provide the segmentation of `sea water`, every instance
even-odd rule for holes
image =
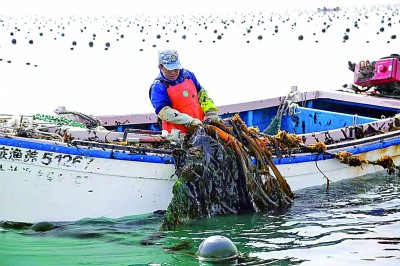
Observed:
[[[283,213],[261,213],[241,215],[219,216],[192,221],[171,231],[159,231],[163,216],[156,214],[126,217],[119,219],[85,219],[73,222],[57,223],[53,229],[43,232],[36,232],[27,227],[10,226],[0,227],[0,265],[202,265],[194,255],[203,239],[215,235],[222,235],[231,239],[238,249],[241,258],[236,265],[320,265],[323,261],[324,265],[400,265],[400,178],[382,173],[346,180],[331,184],[328,191],[324,185],[298,191],[293,206]]]
[[[386,5],[343,7],[339,12],[317,12],[316,8],[303,10],[298,4],[295,9],[275,11],[265,5],[255,9],[225,9],[184,12],[170,8],[164,13],[142,13],[130,15],[126,12],[107,14],[93,14],[96,5],[83,4],[91,13],[58,14],[50,12],[43,14],[0,13],[0,68],[2,93],[1,114],[52,114],[56,106],[65,106],[69,110],[95,115],[153,112],[148,97],[148,88],[158,72],[157,51],[162,48],[176,48],[180,53],[183,66],[193,71],[218,106],[288,94],[291,85],[298,85],[299,90],[336,90],[353,81],[353,73],[347,69],[347,61],[374,60],[392,53],[399,53],[399,5]],[[400,220],[399,179],[382,173],[331,184],[328,192],[324,186],[298,191],[293,207],[282,213],[262,213],[233,216],[226,216],[194,221],[171,232],[159,232],[162,216],[154,214],[116,219],[87,219],[66,223],[58,223],[51,231],[35,232],[28,226],[0,226],[0,265],[200,265],[194,254],[203,239],[213,235],[223,235],[230,238],[237,246],[243,258],[238,263],[244,265],[321,265],[400,265]],[[42,10],[31,1],[27,1],[36,10]]]

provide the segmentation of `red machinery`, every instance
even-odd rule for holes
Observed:
[[[378,92],[385,95],[400,95],[400,56],[397,54],[391,54],[390,56],[382,58],[376,61],[371,62],[367,61],[362,61],[358,64],[353,64],[349,61],[349,66],[350,70],[354,70],[354,83],[360,87],[362,87],[357,90],[362,91],[366,91],[373,87]]]

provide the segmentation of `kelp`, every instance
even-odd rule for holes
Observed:
[[[391,156],[387,155],[382,155],[380,158],[373,162],[369,162],[371,163],[369,164],[378,165],[382,167],[387,170],[388,174],[392,174],[396,172],[394,171],[399,168],[395,165],[393,160]]]
[[[395,165],[392,157],[388,155],[382,155],[381,157],[374,161],[363,159],[360,156],[351,154],[351,153],[344,151],[335,154],[335,157],[339,159],[340,162],[346,164],[350,166],[361,166],[365,164],[377,165],[382,167],[386,170],[388,174],[393,174],[397,171],[395,169],[400,170],[398,166]]]
[[[173,198],[166,211],[161,228],[168,230],[172,229],[176,226],[194,219],[209,217],[213,215],[232,214],[287,208],[292,203],[294,196],[288,184],[274,164],[269,150],[265,142],[257,136],[254,130],[248,129],[239,116],[235,115],[234,117],[218,121],[211,122],[190,130],[183,140],[182,148],[174,149],[172,153],[178,178],[173,189]],[[270,174],[271,169],[275,175]]]

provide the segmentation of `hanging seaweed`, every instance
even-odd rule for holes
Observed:
[[[354,167],[361,166],[365,164],[377,165],[382,167],[386,170],[388,174],[394,174],[396,170],[400,170],[400,167],[395,165],[392,157],[388,155],[383,155],[378,159],[374,161],[363,159],[359,155],[354,155],[346,151],[341,151],[331,155],[333,155],[336,158],[342,163]],[[306,148],[312,152],[315,152],[319,154],[322,154],[326,152],[326,148],[325,144],[320,142],[315,143],[310,145]]]
[[[255,133],[246,126],[239,116],[235,115],[234,117],[195,128],[188,132],[183,141],[183,149],[174,149],[173,154],[178,180],[173,187],[173,198],[167,209],[161,229],[171,229],[192,219],[208,217],[220,214],[232,214],[285,208],[291,205],[294,196],[288,184],[272,161],[272,156],[266,145]],[[275,175],[270,174],[271,169]]]
[[[393,174],[398,167],[396,167],[393,160],[391,156],[387,155],[382,155],[380,158],[373,162],[370,162],[370,164],[378,165],[382,167],[387,170],[388,174]]]
[[[322,142],[316,142],[316,143],[308,145],[307,147],[310,152],[314,152],[320,154],[321,154],[325,153],[327,149],[326,145]]]

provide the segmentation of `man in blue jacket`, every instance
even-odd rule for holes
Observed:
[[[157,115],[162,121],[162,128],[169,132],[173,129],[179,129],[182,133],[186,133],[188,127],[202,124],[202,120],[215,120],[219,119],[217,114],[218,109],[209,97],[207,92],[200,84],[197,80],[194,74],[190,71],[181,67],[179,56],[176,50],[161,50],[158,54],[160,73],[154,81],[150,88],[149,95],[153,106]]]

